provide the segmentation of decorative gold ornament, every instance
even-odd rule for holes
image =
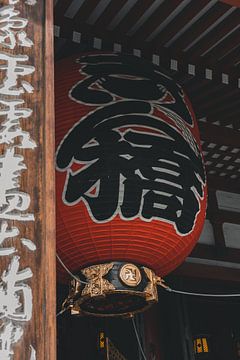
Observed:
[[[148,302],[154,302],[158,301],[158,297],[157,286],[156,287],[158,277],[155,275],[153,271],[148,268],[145,267],[143,268],[146,274],[149,281],[144,291],[146,295],[146,298]]]
[[[113,263],[110,263],[106,264],[101,264],[93,266],[90,267],[82,270],[83,275],[84,275],[89,283],[85,287],[82,292],[82,296],[86,296],[90,295],[91,297],[96,296],[103,295],[104,293],[115,289],[115,287],[107,280],[103,278],[110,270],[113,266]]]
[[[131,263],[116,262],[94,265],[80,271],[84,275],[86,284],[75,279],[71,281],[69,295],[63,304],[63,309],[71,309],[71,314],[76,315],[113,316],[129,317],[136,313],[141,312],[148,308],[151,304],[158,301],[157,284],[166,287],[161,278],[157,276],[151,269],[141,266],[137,266]]]
[[[137,266],[136,266],[133,264],[128,263],[128,264],[123,265],[120,271],[120,275],[119,273],[120,278],[124,284],[131,287],[135,287],[140,284],[140,283],[142,279],[141,273]]]

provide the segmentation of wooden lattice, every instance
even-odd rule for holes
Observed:
[[[107,360],[127,360],[120,352],[111,341],[108,337],[107,339]]]
[[[213,175],[235,180],[240,178],[240,146],[239,148],[223,145],[219,145],[212,143],[202,142],[202,146],[207,172],[208,174]]]

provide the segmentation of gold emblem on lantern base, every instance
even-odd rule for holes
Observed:
[[[140,284],[140,283],[142,279],[141,273],[138,267],[132,264],[126,264],[124,265],[123,265],[120,271],[120,278],[124,284],[131,287],[135,287]]]
[[[109,263],[94,265],[80,271],[86,280],[82,283],[72,279],[68,298],[63,303],[63,308],[70,308],[72,314],[83,315],[106,316],[132,316],[134,313],[141,312],[148,308],[152,303],[156,303],[158,300],[157,286],[160,280],[151,269],[130,263],[114,262]]]

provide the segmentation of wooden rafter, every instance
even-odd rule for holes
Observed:
[[[133,7],[132,7],[128,13],[117,26],[118,27],[114,28],[114,32],[125,34],[129,33],[127,32],[131,29],[133,22],[137,23],[137,22],[148,9],[148,8],[153,4],[154,0],[147,0],[140,2],[136,2]]]
[[[109,19],[112,19],[117,12],[126,4],[127,0],[119,0],[116,2],[117,1],[113,2],[112,0],[105,10],[105,12],[99,17],[94,26],[99,29],[99,28],[103,28],[107,27],[109,23]]]
[[[99,0],[93,0],[89,1],[85,1],[78,11],[77,12],[74,17],[79,22],[86,20],[87,20],[91,13],[97,5],[99,2]]]
[[[240,146],[240,132],[232,129],[220,127],[221,126],[214,125],[207,123],[199,122],[199,130],[200,128],[201,139],[210,143],[210,142],[214,142],[217,144],[225,145],[239,148]]]
[[[175,41],[171,47],[173,51],[179,52],[186,48],[186,47],[198,37],[205,31],[209,28],[210,25],[216,21],[222,16],[226,13],[225,12],[229,10],[229,6],[225,4],[219,3],[217,3],[205,14],[198,20],[182,35]]]
[[[160,46],[163,46],[171,40],[174,36],[179,31],[195,16],[205,7],[209,2],[208,0],[203,0],[200,2],[190,2],[187,7],[174,18],[171,22],[153,41],[151,47],[152,51],[153,51]]]
[[[187,58],[191,58],[194,60],[198,59],[200,56],[212,46],[216,44],[223,37],[229,32],[231,32],[235,27],[239,25],[240,10],[237,9],[230,15],[219,24],[212,30],[210,32],[208,37],[205,36],[187,51],[186,51],[185,55]]]

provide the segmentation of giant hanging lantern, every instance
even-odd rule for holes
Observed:
[[[57,178],[57,248],[58,254],[67,267],[88,284],[73,283],[70,298],[75,310],[98,315],[112,315],[140,311],[150,303],[157,300],[156,282],[158,276],[164,276],[178,266],[190,252],[200,235],[204,222],[206,207],[206,182],[197,124],[190,103],[180,87],[153,65],[133,56],[110,53],[94,53],[62,60],[56,66],[56,136],[57,150],[56,154]]]

